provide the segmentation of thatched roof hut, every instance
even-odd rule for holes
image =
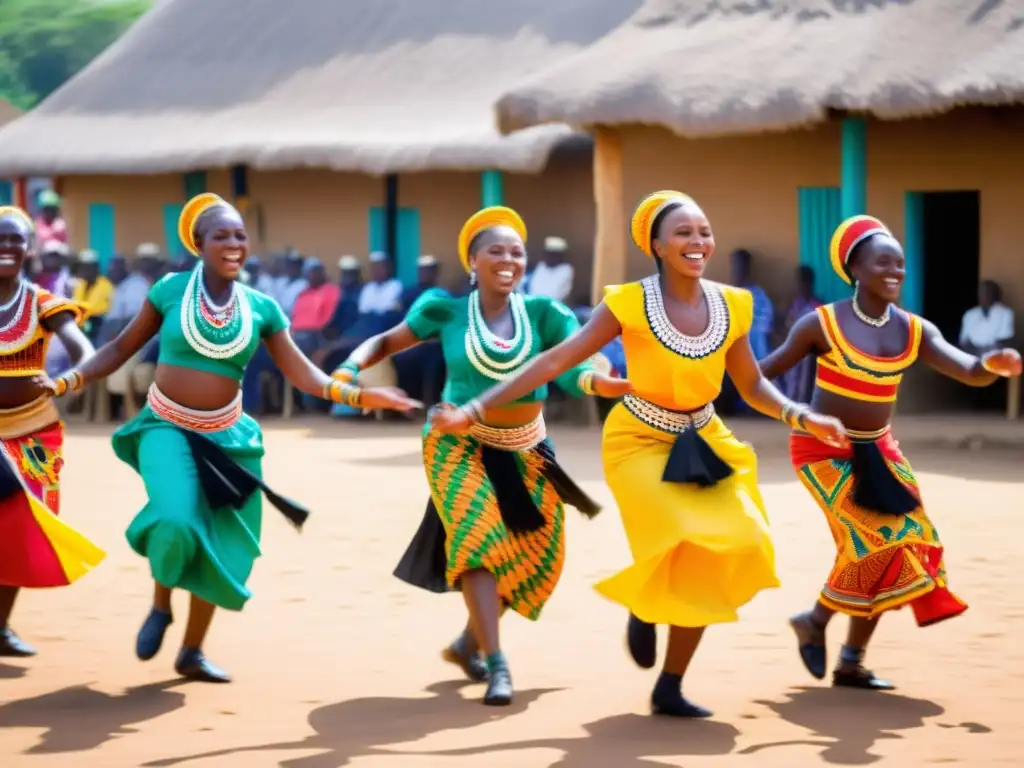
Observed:
[[[534,173],[542,169],[552,148],[572,133],[567,126],[545,126],[504,137],[494,128],[493,105],[499,95],[523,78],[576,52],[616,27],[636,10],[640,0],[587,0],[584,14],[579,3],[515,0],[494,4],[470,0],[310,0],[162,0],[117,42],[31,113],[5,128],[0,143],[0,174],[116,174],[176,172],[243,164],[259,170],[312,167],[377,174],[439,169],[496,169]]]
[[[507,92],[497,105],[501,131],[510,132],[552,123],[583,125],[656,124],[688,137],[789,129],[826,120],[830,110],[870,113],[882,119],[898,119],[944,112],[961,105],[1002,105],[1024,101],[1024,3],[983,0],[647,0],[635,15],[613,32],[573,56],[560,59]]]

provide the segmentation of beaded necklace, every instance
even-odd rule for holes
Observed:
[[[235,356],[247,348],[251,342],[253,329],[251,305],[245,292],[238,289],[236,284],[232,283],[230,295],[226,303],[218,306],[209,294],[202,279],[202,263],[198,263],[193,272],[186,287],[181,307],[181,324],[184,337],[191,348],[205,357],[213,359],[227,359]]]
[[[21,350],[35,337],[38,326],[38,304],[35,291],[25,280],[21,280],[17,290],[10,300],[0,307],[0,316],[13,309],[13,313],[7,321],[0,325],[0,355],[7,355]]]
[[[506,378],[529,357],[533,347],[533,332],[526,309],[525,300],[521,294],[513,293],[509,299],[509,307],[514,329],[513,339],[502,339],[493,334],[487,325],[482,312],[479,291],[473,291],[468,300],[468,326],[465,338],[465,348],[468,360],[477,371],[491,379],[502,380]]]

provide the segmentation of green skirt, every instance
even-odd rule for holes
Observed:
[[[149,560],[153,580],[166,587],[183,589],[208,602],[229,610],[240,610],[252,595],[246,585],[255,560],[260,554],[262,511],[262,493],[252,493],[239,510],[229,507],[211,509],[200,485],[195,462],[187,439],[181,429],[157,416],[147,404],[138,415],[115,432],[112,441],[115,454],[139,473],[144,483],[149,500],[127,528],[126,537],[133,550]],[[261,429],[255,420],[244,414],[236,424],[221,431],[203,434],[238,464],[260,478],[264,450]]]

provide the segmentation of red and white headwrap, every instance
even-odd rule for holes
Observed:
[[[892,237],[892,233],[885,224],[875,217],[864,215],[858,215],[847,219],[839,225],[832,237],[830,247],[830,256],[832,265],[836,273],[848,284],[853,284],[847,270],[847,263],[853,250],[857,245],[873,235],[882,234]]]

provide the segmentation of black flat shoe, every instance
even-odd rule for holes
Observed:
[[[644,669],[652,669],[656,663],[657,649],[657,638],[655,625],[642,621],[631,613],[627,627],[627,647],[632,658],[637,665]]]
[[[141,660],[149,660],[155,657],[162,646],[166,631],[173,621],[172,615],[157,608],[153,608],[145,620],[137,636],[136,647],[136,655]]]
[[[36,649],[21,640],[13,631],[8,628],[0,629],[0,657],[31,657],[37,654]]]
[[[652,696],[651,703],[651,710],[653,715],[690,719],[698,719],[711,717],[713,713],[706,709],[687,700],[679,693],[674,696],[666,696],[662,697]]]
[[[198,648],[181,648],[174,669],[182,676],[193,681],[216,683],[231,683],[231,678],[229,674],[209,661]]]
[[[484,704],[490,706],[507,706],[511,704],[514,697],[514,693],[510,671],[506,668],[496,669],[491,676],[483,701]]]
[[[824,640],[823,631],[821,642],[812,642],[803,640],[805,633],[813,633],[815,628],[806,613],[790,618],[790,625],[797,636],[798,642],[798,650],[802,663],[810,674],[818,680],[822,680],[826,677],[827,661],[827,650]]]
[[[457,649],[453,643],[444,649],[441,654],[444,661],[459,667],[469,680],[476,682],[483,682],[489,679],[489,674],[485,661],[479,653],[466,653]]]
[[[894,684],[876,677],[874,673],[862,667],[857,667],[856,669],[848,671],[834,670],[832,678],[833,687],[841,687],[880,691],[890,691],[896,689]]]

